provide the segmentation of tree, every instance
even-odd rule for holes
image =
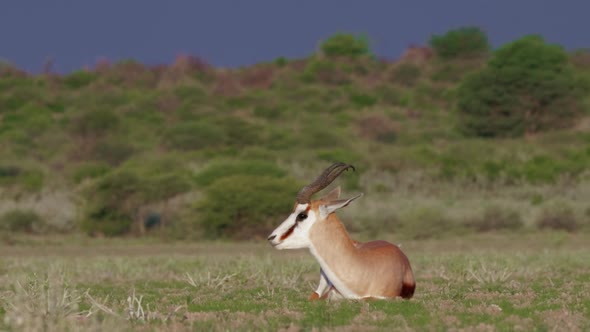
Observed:
[[[81,229],[90,234],[102,234],[108,236],[125,235],[132,231],[135,222],[137,229],[141,231],[145,216],[141,214],[142,208],[157,202],[164,202],[180,194],[190,190],[189,182],[186,171],[168,164],[164,170],[158,162],[145,167],[145,169],[128,167],[108,174],[94,182],[91,186],[87,187],[84,193],[88,202],[83,212],[83,217],[80,225]]]
[[[520,136],[550,129],[569,127],[580,112],[581,106],[580,91],[566,53],[560,46],[546,43],[541,36],[531,35],[507,44],[496,51],[484,69],[467,77],[458,89],[458,108],[460,125],[467,134],[488,137],[501,137]]]
[[[323,42],[320,47],[323,53],[327,56],[339,56],[356,57],[370,54],[369,42],[367,38],[363,36],[356,36],[349,34],[338,33],[332,36]]]
[[[478,27],[463,27],[451,30],[443,35],[433,35],[430,40],[430,45],[435,51],[438,56],[445,59],[462,58],[476,56],[480,56],[488,53],[490,47],[486,33]]]

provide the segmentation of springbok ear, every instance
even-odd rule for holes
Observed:
[[[320,205],[319,210],[321,219],[325,219],[328,215],[332,213],[338,209],[345,207],[351,202],[356,199],[364,195],[362,193],[358,195],[349,199],[332,201],[322,205]]]
[[[328,193],[328,194],[321,198],[322,201],[330,202],[331,201],[335,201],[339,199],[340,197],[341,192],[341,188],[342,187],[338,186]]]

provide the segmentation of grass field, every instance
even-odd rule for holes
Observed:
[[[309,253],[302,251],[274,251],[265,243],[165,243],[154,240],[109,240],[77,238],[22,238],[9,245],[0,245],[0,330],[54,331],[75,330],[107,331],[112,330],[209,330],[218,331],[267,330],[271,331],[328,330],[360,331],[387,330],[553,330],[573,331],[590,329],[590,242],[585,234],[574,235],[556,232],[532,234],[493,234],[406,242],[401,245],[411,259],[417,280],[416,294],[411,300],[373,301],[307,302],[307,298],[316,284],[320,269]]]

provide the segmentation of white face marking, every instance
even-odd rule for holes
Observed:
[[[317,220],[316,214],[312,211],[307,211],[307,218],[298,221],[297,216],[302,213],[305,214],[309,204],[298,204],[294,212],[273,231],[269,237],[269,241],[275,248],[280,250],[285,249],[294,249],[309,248],[310,244],[309,237],[309,231],[313,225]]]
[[[294,249],[309,248],[312,254],[318,261],[324,271],[337,290],[346,298],[353,299],[359,298],[359,295],[352,291],[342,283],[338,277],[318,254],[313,245],[309,239],[309,232],[314,223],[319,219],[314,211],[307,211],[307,218],[299,222],[296,222],[297,216],[301,213],[305,213],[309,204],[299,204],[291,215],[273,231],[269,237],[269,241],[275,248],[280,250],[285,249]],[[285,236],[293,226],[295,226],[289,236]]]

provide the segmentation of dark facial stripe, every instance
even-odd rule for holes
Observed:
[[[297,222],[295,222],[293,226],[292,226],[281,236],[280,240],[282,241],[289,237],[293,232],[297,225]],[[310,209],[310,206],[308,206],[305,211],[305,213],[308,213]]]
[[[288,229],[287,232],[286,232],[281,236],[280,240],[282,241],[284,240],[292,234],[297,224],[296,223]]]

